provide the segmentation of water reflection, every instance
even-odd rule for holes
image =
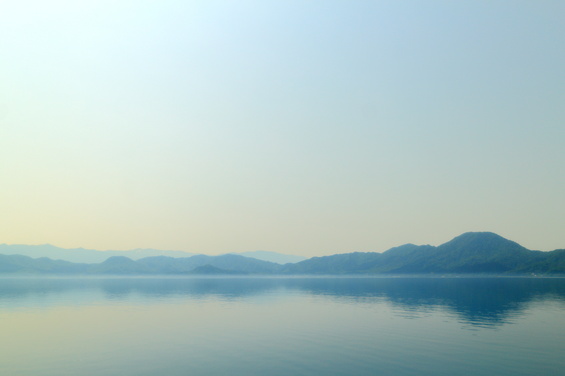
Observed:
[[[383,298],[395,306],[406,317],[418,317],[418,313],[425,313],[435,309],[446,309],[457,314],[462,320],[472,325],[492,325],[504,323],[521,314],[532,301],[541,300],[556,300],[565,304],[565,279],[551,278],[546,279],[540,278],[374,278],[358,280],[353,279],[326,281],[313,279],[299,282],[300,287],[313,294],[321,294],[343,299],[351,299],[357,302],[373,300],[378,297]]]
[[[307,295],[323,299],[329,299],[346,304],[361,304],[372,305],[385,302],[392,305],[398,314],[406,318],[417,318],[437,310],[451,312],[464,322],[472,326],[498,326],[511,321],[525,312],[529,304],[536,301],[549,300],[565,304],[565,279],[545,278],[284,278],[210,277],[210,278],[6,278],[0,279],[0,309],[20,309],[66,305],[81,305],[106,304],[110,301],[119,302],[154,302],[156,298],[161,301],[215,299],[227,302],[266,296],[275,298],[295,294]]]

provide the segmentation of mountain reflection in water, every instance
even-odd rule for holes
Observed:
[[[405,318],[416,318],[431,311],[443,310],[456,315],[461,321],[472,326],[494,327],[510,322],[524,313],[530,303],[542,300],[551,300],[565,305],[565,278],[405,278],[313,277],[276,278],[244,277],[161,278],[156,277],[128,278],[27,278],[0,278],[0,309],[29,309],[46,308],[62,304],[91,305],[106,301],[141,303],[155,301],[178,301],[216,299],[228,302],[266,296],[274,298],[291,294],[306,294],[313,297],[358,304],[387,303],[393,306],[397,314]]]

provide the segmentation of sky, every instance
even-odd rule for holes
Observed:
[[[565,1],[401,1],[265,0],[247,1],[8,0],[0,2],[0,244],[52,244],[63,248],[119,249],[152,248],[211,254],[265,250],[311,257],[357,251],[381,251],[406,243],[439,245],[466,231],[493,231],[530,249],[549,251],[565,246]]]

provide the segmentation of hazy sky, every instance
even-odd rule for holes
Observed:
[[[160,248],[212,254],[256,250],[266,250],[310,256],[357,251],[381,251],[407,242],[438,245],[466,231],[492,231],[532,249],[549,250],[565,247],[565,1],[548,1],[288,1],[144,1],[6,0],[0,6],[0,243],[40,244],[101,249]]]

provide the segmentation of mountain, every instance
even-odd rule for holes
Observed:
[[[191,274],[204,275],[236,275],[245,274],[247,273],[241,272],[233,271],[222,269],[209,265],[203,265],[205,266],[201,266],[197,267],[190,272]]]
[[[382,256],[380,253],[370,253],[354,252],[356,253],[340,254],[330,256],[314,257],[304,261],[293,264],[287,264],[282,267],[282,272],[288,274],[352,274],[365,272],[368,268],[371,265]]]
[[[102,251],[82,248],[70,249],[65,249],[48,244],[40,245],[16,245],[0,244],[0,254],[9,255],[17,254],[34,258],[47,257],[54,260],[61,260],[79,263],[96,264],[104,261],[111,257],[118,256],[126,257],[133,260],[137,260],[148,257],[165,256],[175,258],[185,258],[196,254],[180,251],[174,251],[150,249],[137,249],[125,251]],[[294,263],[308,259],[305,257],[266,251],[251,251],[253,252],[231,253],[246,257],[279,264]]]
[[[33,258],[21,255],[4,255],[0,254],[0,273],[13,273],[36,274],[52,274],[50,273],[63,274],[69,273],[76,274],[86,273],[89,265],[73,263],[66,261],[58,260],[54,260],[47,258]]]
[[[387,274],[495,274],[500,275],[565,274],[565,249],[543,252],[529,250],[514,242],[490,232],[469,232],[461,235],[439,246],[406,244],[381,253],[369,252],[359,252],[312,258],[295,263],[287,263],[283,265],[235,254],[228,254],[217,256],[196,255],[189,257],[176,258],[167,256],[157,256],[147,257],[136,260],[123,256],[112,256],[101,262],[92,264],[71,262],[46,258],[33,258],[23,255],[0,255],[0,273],[55,274],[95,274],[141,275],[176,274],[186,275],[195,274],[243,274],[284,275],[315,274],[343,275],[350,274],[366,275]]]
[[[546,257],[541,257],[535,261],[527,265],[522,266],[518,270],[525,273],[553,274],[561,274],[565,273],[565,249],[559,249],[551,252],[547,252]]]
[[[390,249],[382,253],[354,253],[312,258],[298,263],[284,266],[283,272],[290,274],[420,274],[471,273],[509,274],[540,273],[565,273],[565,251],[559,250],[549,252],[531,251],[512,241],[490,232],[471,232],[460,235],[448,242],[436,247],[428,245],[417,246],[412,244],[408,244]]]
[[[192,273],[199,274],[231,274],[269,274],[276,273],[281,267],[277,264],[237,255],[231,255],[214,256],[199,255],[183,258],[175,258],[164,256],[149,257],[138,260],[132,260],[126,257],[120,256],[114,256],[99,264],[91,265],[88,270],[89,273],[96,274],[188,274]]]
[[[273,263],[233,254],[227,254],[218,256],[196,255],[188,258],[150,257],[138,260],[137,263],[150,270],[154,273],[185,273],[190,272],[197,268],[205,266],[210,266],[231,272],[236,272],[256,274],[271,274],[280,271],[280,265]]]
[[[412,249],[410,257],[405,257],[401,263],[392,264],[391,260],[397,257],[393,249],[384,253],[380,264],[371,269],[372,272],[403,273],[505,273],[515,271],[521,264],[533,262],[539,256],[543,257],[543,252],[530,251],[516,243],[490,232],[475,232],[463,234],[437,247],[427,246],[422,246]]]
[[[152,274],[152,269],[138,262],[128,258],[124,256],[113,256],[101,263],[97,264],[90,265],[88,269],[88,273],[93,274]]]
[[[79,263],[85,263],[89,264],[100,263],[113,256],[124,256],[133,260],[137,260],[146,257],[157,256],[180,257],[187,257],[195,254],[181,251],[167,251],[152,249],[137,249],[126,251],[101,251],[81,248],[73,249],[66,249],[57,247],[49,244],[41,245],[16,245],[0,244],[0,254],[7,255],[19,255],[28,256],[34,258],[47,257],[54,260],[61,260]]]
[[[233,253],[243,256],[271,262],[283,265],[289,263],[295,263],[306,260],[308,258],[302,256],[282,254],[280,253],[268,251],[251,251],[249,252]]]
[[[81,264],[58,260],[53,260],[46,258],[35,258],[19,255],[0,255],[0,273],[33,274],[44,274],[49,273],[53,274],[130,275],[194,274],[273,274],[279,271],[281,265],[238,255],[206,256],[200,255],[184,258],[175,258],[164,256],[149,257],[138,260],[133,260],[123,256],[113,256],[98,264]]]

